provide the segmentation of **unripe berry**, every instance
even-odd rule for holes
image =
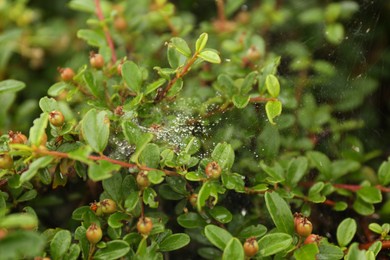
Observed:
[[[61,127],[64,123],[65,121],[64,114],[63,116],[62,112],[54,110],[49,113],[49,120],[52,125],[57,127]]]
[[[193,207],[196,207],[197,202],[198,194],[194,193],[190,195],[188,199],[190,203]]]
[[[220,177],[222,169],[221,168],[217,162],[213,161],[206,165],[205,171],[208,178],[216,179]]]
[[[321,239],[322,238],[318,235],[314,234],[310,234],[305,240],[304,243],[305,245],[308,244],[318,243]]]
[[[313,227],[311,222],[305,217],[301,219],[297,222],[295,226],[295,230],[297,234],[303,237],[307,237],[308,236],[312,233]]]
[[[140,234],[147,236],[151,231],[153,227],[153,224],[151,219],[147,217],[142,218],[142,216],[137,223],[137,229]]]
[[[143,189],[149,186],[150,184],[149,180],[147,176],[147,171],[143,171],[139,172],[136,178],[137,183],[141,190],[142,189]]]
[[[252,256],[256,255],[259,249],[258,242],[257,242],[255,237],[251,237],[246,240],[243,246],[245,255],[248,257],[252,257]]]
[[[117,211],[117,206],[115,202],[111,199],[105,199],[99,204],[101,204],[102,212],[105,214],[111,214]]]
[[[70,68],[58,68],[59,73],[60,71],[61,79],[64,81],[69,81],[73,80],[73,78],[75,75],[74,71]]]
[[[103,56],[100,54],[91,53],[90,56],[90,63],[92,67],[96,69],[100,69],[103,68],[105,62]]]
[[[0,154],[0,169],[10,169],[13,165],[13,160],[11,156],[7,153],[3,154]]]
[[[103,234],[102,233],[102,229],[94,223],[92,223],[87,230],[86,233],[87,240],[91,243],[94,244],[98,243],[101,239]]]
[[[14,133],[13,131],[9,131],[8,134],[10,139],[9,142],[11,144],[26,144],[27,142],[27,137],[23,134],[19,132]]]
[[[119,16],[115,19],[114,24],[114,26],[116,30],[121,31],[125,31],[127,27],[127,23],[125,19],[123,18],[125,17]]]

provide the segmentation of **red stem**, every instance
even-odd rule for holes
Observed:
[[[379,242],[383,243],[382,244],[382,246],[381,250],[388,249],[390,249],[390,240],[384,240]],[[360,244],[359,247],[361,249],[365,249],[367,250],[372,244],[376,242],[377,241],[373,241],[373,242],[366,243],[364,244]]]
[[[267,98],[259,96],[260,97],[254,97],[250,98],[250,102],[253,103],[260,103],[270,101],[275,101],[278,99],[274,98]]]
[[[111,50],[111,59],[114,64],[117,60],[114,44],[108,28],[105,22],[104,21],[104,16],[101,8],[100,1],[101,0],[95,0],[96,14],[98,18],[103,24],[103,29],[107,43],[108,43],[109,47]]]

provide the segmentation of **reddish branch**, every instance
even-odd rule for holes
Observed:
[[[101,0],[95,0],[96,14],[98,18],[103,24],[103,29],[107,43],[108,43],[109,47],[111,50],[111,59],[114,64],[117,60],[114,44],[108,28],[105,22],[104,21],[104,16],[101,8],[100,1]]]
[[[224,0],[216,0],[218,16],[218,20],[222,23],[224,23],[226,20],[225,11]]]
[[[89,154],[88,159],[95,161],[99,161],[103,160],[114,164],[119,165],[124,168],[137,168],[141,170],[149,171],[154,170],[161,170],[159,169],[152,168],[145,166],[139,165],[125,162],[118,160],[110,158],[104,155],[90,155]],[[69,154],[61,152],[57,151],[53,151],[41,149],[38,149],[34,151],[36,154],[53,156],[57,158],[69,158]],[[162,169],[161,169],[165,174],[170,175],[177,175],[177,173],[173,171]]]
[[[156,96],[155,101],[155,102],[159,102],[160,101],[165,97],[168,92],[173,86],[176,82],[176,81],[186,75],[189,71],[189,70],[196,60],[197,58],[198,52],[195,52],[191,59],[187,62],[185,66],[177,73],[175,78],[169,81],[167,87],[164,89],[159,89],[158,95]]]
[[[278,99],[274,98],[269,98],[258,96],[260,97],[254,97],[250,98],[250,102],[253,103],[260,103],[270,101],[275,101]]]

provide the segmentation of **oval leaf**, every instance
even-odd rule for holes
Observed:
[[[336,234],[339,245],[343,247],[348,245],[351,241],[356,233],[357,225],[354,219],[350,218],[346,218],[348,219],[344,219],[339,225],[337,229],[337,234]]]
[[[198,52],[202,51],[205,47],[206,44],[208,40],[208,34],[206,33],[202,33],[199,37],[196,42],[196,52]]]
[[[118,240],[114,240],[106,243],[106,247],[104,248],[99,249],[95,254],[93,258],[95,260],[99,260],[116,259],[120,258],[124,256],[129,252],[130,248],[130,246],[124,241]]]
[[[60,231],[56,233],[50,244],[50,251],[51,255],[54,260],[58,259],[62,259],[62,258],[68,250],[71,243],[71,238],[72,240],[71,233],[67,230],[60,230]]]
[[[217,207],[212,208],[209,212],[212,217],[216,220],[222,223],[227,223],[231,221],[232,219],[232,215],[229,210],[224,207],[220,206],[215,206]]]
[[[181,233],[175,233],[177,234],[173,234],[167,237],[161,242],[159,246],[159,250],[163,252],[176,250],[181,248],[185,246],[190,243],[190,238],[187,234]]]
[[[291,245],[293,240],[291,236],[287,234],[283,233],[273,233],[265,236],[258,241],[259,247],[260,248],[259,253],[263,256],[268,256],[273,255],[287,248]]]
[[[223,253],[222,258],[224,260],[237,259],[244,259],[244,250],[242,245],[240,241],[236,238],[232,238],[228,243],[225,248]]]
[[[24,87],[25,89],[25,83],[23,82],[11,79],[9,79],[0,82],[0,94],[8,92],[16,92],[22,90]]]
[[[222,228],[218,227],[214,225],[209,225],[205,227],[205,235],[213,245],[217,247],[222,250],[224,250],[226,246],[233,237],[232,236],[229,232]]]
[[[268,92],[272,97],[277,98],[280,92],[280,85],[279,81],[277,77],[271,74],[269,75],[267,75],[265,83],[266,87]]]
[[[291,212],[290,208],[284,199],[281,198],[278,193],[274,192],[270,193],[271,192],[267,192],[265,195],[265,200],[268,211],[270,214],[272,219],[279,231],[284,232],[288,234],[293,234],[294,230],[293,216]]]
[[[282,103],[279,101],[267,101],[265,108],[266,110],[267,117],[268,119],[271,124],[275,124],[274,119],[275,118],[281,114],[282,110]]]
[[[95,152],[101,153],[106,147],[108,142],[109,134],[110,122],[105,111],[97,112],[96,109],[90,109],[84,117],[82,121],[82,130],[83,136],[86,141],[91,147]]]
[[[205,50],[198,54],[198,58],[199,57],[206,61],[211,63],[215,63],[217,64],[221,63],[221,59],[216,51],[212,50]]]
[[[180,215],[177,219],[178,224],[185,228],[194,228],[203,227],[206,225],[206,221],[198,214],[193,212],[188,212],[190,213]]]

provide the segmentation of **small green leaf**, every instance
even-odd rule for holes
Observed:
[[[142,83],[142,73],[140,69],[137,64],[136,64],[132,61],[127,61],[123,63],[122,68],[122,76],[128,88],[138,94],[140,91]]]
[[[208,34],[206,33],[202,33],[199,37],[196,42],[196,52],[201,52],[205,47],[207,43],[208,39]]]
[[[143,150],[140,154],[139,159],[139,163],[146,166],[150,168],[156,168],[159,166],[160,160],[160,153],[159,146],[155,145],[157,144],[147,143],[149,144],[146,144]]]
[[[91,0],[71,0],[69,3],[69,7],[74,10],[86,12],[93,13],[95,12],[95,9],[93,5],[93,1]]]
[[[137,191],[132,191],[128,197],[126,198],[124,206],[125,206],[126,210],[127,211],[129,212],[135,209],[135,208],[139,202],[139,192]]]
[[[11,92],[11,93],[19,91],[25,88],[25,83],[23,83],[23,82],[11,79],[6,80],[0,81],[0,94]]]
[[[152,208],[157,208],[159,203],[158,202],[155,198],[156,198],[157,194],[155,190],[149,187],[147,187],[143,192],[143,199],[144,203],[148,205]]]
[[[233,216],[232,215],[229,210],[224,207],[220,206],[217,206],[209,210],[209,214],[216,220],[222,223],[229,223],[232,219]]]
[[[227,244],[223,252],[222,258],[223,260],[240,259],[244,259],[245,257],[244,251],[243,247],[241,243],[238,239],[233,237],[230,240]]]
[[[227,171],[230,170],[233,165],[235,156],[234,151],[231,145],[226,143],[218,143],[216,147],[214,149],[211,156],[213,160],[215,160],[219,165],[222,169],[223,171]]]
[[[205,228],[205,235],[212,244],[222,250],[224,250],[226,246],[233,237],[232,236],[229,232],[222,228],[218,227],[214,225],[207,225]]]
[[[342,249],[339,247],[328,243],[323,241],[324,240],[323,238],[318,246],[320,252],[317,255],[317,259],[330,260],[342,259],[344,257],[344,253]]]
[[[106,44],[105,36],[104,36],[103,32],[95,30],[86,29],[82,29],[77,31],[77,37],[86,41],[87,41],[88,44],[96,47],[105,46]]]
[[[202,247],[197,250],[197,252],[202,258],[212,260],[217,259],[221,259],[222,255],[221,251],[213,247]]]
[[[337,233],[336,234],[339,245],[343,247],[348,245],[352,240],[356,232],[357,228],[357,226],[355,220],[351,218],[346,218],[348,219],[344,219],[339,225],[337,229]]]
[[[244,192],[245,189],[244,176],[241,175],[237,173],[231,173],[227,172],[222,174],[222,182],[223,184],[227,189],[234,190],[237,192]]]
[[[348,208],[348,204],[347,203],[342,201],[339,201],[335,203],[333,207],[333,210],[338,211],[343,211],[347,209]]]
[[[259,253],[263,256],[268,256],[273,255],[279,252],[284,250],[290,246],[292,244],[293,240],[291,236],[287,234],[283,233],[273,233],[266,235],[263,237],[258,241],[259,247],[260,248]]]
[[[177,79],[173,85],[169,90],[166,96],[169,97],[173,97],[179,93],[183,87],[183,83],[184,84],[182,79],[180,78],[178,79]]]
[[[29,139],[32,145],[39,146],[45,133],[45,129],[47,128],[49,115],[47,114],[49,113],[41,113],[40,117],[36,119],[33,121],[33,125],[30,129],[29,135]]]
[[[112,199],[117,202],[121,201],[122,200],[121,191],[119,188],[122,184],[122,176],[119,174],[115,174],[110,178],[103,180],[102,183],[104,190],[109,196]]]
[[[238,109],[242,109],[246,107],[248,104],[250,100],[250,97],[248,96],[238,95],[234,95],[232,98],[232,99],[234,106],[238,108]]]
[[[364,201],[368,203],[373,203],[371,204],[380,203],[382,200],[382,194],[380,190],[375,187],[367,186],[368,187],[363,187],[357,191],[357,195]]]
[[[190,212],[185,214],[180,215],[177,219],[177,221],[182,227],[191,229],[192,228],[197,228],[201,227],[202,229],[206,224],[206,222],[198,213]]]
[[[146,95],[151,93],[155,90],[162,86],[166,81],[166,79],[162,78],[159,79],[147,85],[145,90],[144,93]]]
[[[124,256],[129,252],[130,248],[130,247],[125,241],[119,240],[114,240],[106,243],[106,247],[97,250],[97,251],[94,255],[93,260],[97,260],[118,259]]]
[[[267,117],[269,121],[271,124],[275,124],[274,119],[281,114],[282,110],[282,104],[281,102],[277,100],[278,101],[267,101],[265,108],[266,110]]]
[[[285,200],[281,198],[279,194],[275,192],[269,193],[271,192],[266,192],[265,196],[265,200],[268,211],[275,225],[280,232],[284,232],[288,234],[294,234],[294,229],[293,216],[289,206]]]
[[[203,183],[200,190],[199,190],[197,202],[197,207],[198,211],[201,211],[202,207],[204,206],[206,201],[210,196],[212,187],[209,181]]]
[[[187,57],[191,57],[191,51],[188,45],[184,39],[177,37],[175,37],[171,39],[171,41],[172,45],[182,54]]]
[[[15,214],[10,214],[1,218],[0,221],[0,228],[10,229],[19,228],[23,228],[30,229],[34,228],[38,226],[38,220],[36,216],[28,213],[13,213]]]
[[[208,49],[209,50],[205,50],[199,53],[198,56],[199,57],[206,61],[211,63],[215,63],[217,64],[221,63],[221,59],[218,53],[214,50]]]
[[[353,209],[360,214],[366,216],[373,214],[375,212],[375,208],[374,208],[373,204],[369,203],[366,202],[359,197],[357,197],[354,202],[353,205]]]
[[[99,181],[110,178],[114,172],[118,171],[120,169],[120,165],[118,165],[102,160],[100,160],[95,163],[91,164],[88,169],[88,175],[91,180],[95,181]]]
[[[263,225],[259,224],[257,225],[253,225],[245,227],[238,235],[237,237],[240,239],[246,239],[251,237],[255,237],[258,238],[262,236],[267,233],[267,228]]]
[[[339,23],[331,23],[326,26],[325,35],[325,37],[328,41],[329,42],[336,45],[340,44],[343,40],[345,34],[343,25]]]
[[[380,183],[385,186],[389,184],[390,184],[390,161],[386,161],[381,164],[378,171],[378,178]]]
[[[0,245],[1,259],[32,259],[37,256],[42,255],[46,242],[43,236],[37,232],[31,231],[17,230],[8,233],[1,241]]]
[[[27,191],[26,192],[21,195],[23,196],[18,197],[17,202],[23,202],[28,201],[34,199],[37,195],[37,191],[34,189]]]
[[[96,109],[92,109],[87,112],[82,121],[82,133],[84,138],[94,151],[100,153],[105,149],[108,143],[109,134],[110,128],[110,120],[109,120],[106,112],[104,111],[97,112]]]
[[[55,235],[52,240],[50,244],[50,251],[51,255],[54,260],[61,259],[67,252],[70,246],[71,242],[72,239],[71,234],[68,230],[59,230]]]
[[[158,184],[164,181],[165,173],[163,171],[157,170],[152,170],[147,173],[147,177],[151,183],[156,184]]]
[[[382,231],[382,227],[379,224],[375,223],[370,223],[368,227],[370,230],[378,234],[381,234],[383,230]]]
[[[307,260],[318,259],[316,257],[319,252],[319,250],[317,244],[307,244],[294,251],[294,258],[296,259],[303,260]]]
[[[176,250],[186,246],[190,242],[190,238],[187,234],[183,233],[177,233],[167,236],[164,240],[163,239],[159,245],[159,251],[166,252]]]
[[[308,151],[306,154],[306,155],[309,159],[310,160],[312,165],[320,171],[324,176],[324,177],[329,178],[331,177],[331,163],[328,157],[324,154],[320,152],[316,151]]]
[[[115,228],[119,228],[123,226],[124,225],[124,221],[130,221],[131,219],[131,217],[127,214],[120,212],[116,212],[112,214],[111,214],[108,219],[107,222],[110,227]]]
[[[276,98],[279,96],[280,90],[280,84],[277,77],[271,74],[270,74],[268,75],[267,75],[265,83],[268,92],[272,97]]]
[[[369,260],[366,258],[365,251],[359,249],[359,247],[358,243],[353,243],[349,248],[347,253],[344,258],[346,260],[355,260],[360,259]]]
[[[372,251],[374,254],[374,256],[377,256],[381,250],[382,248],[382,243],[381,241],[377,241],[375,242],[370,246],[368,250]]]
[[[37,173],[39,169],[45,168],[47,166],[52,162],[54,158],[50,156],[44,156],[46,157],[41,157],[32,162],[29,166],[28,170],[22,173],[19,180],[20,184],[21,184],[28,181],[34,177]]]
[[[306,172],[308,167],[308,160],[304,157],[300,157],[293,159],[289,162],[286,175],[286,182],[292,186],[295,186],[299,182]]]
[[[54,110],[59,110],[57,102],[55,99],[46,97],[42,97],[39,102],[39,106],[43,112],[49,113]]]

